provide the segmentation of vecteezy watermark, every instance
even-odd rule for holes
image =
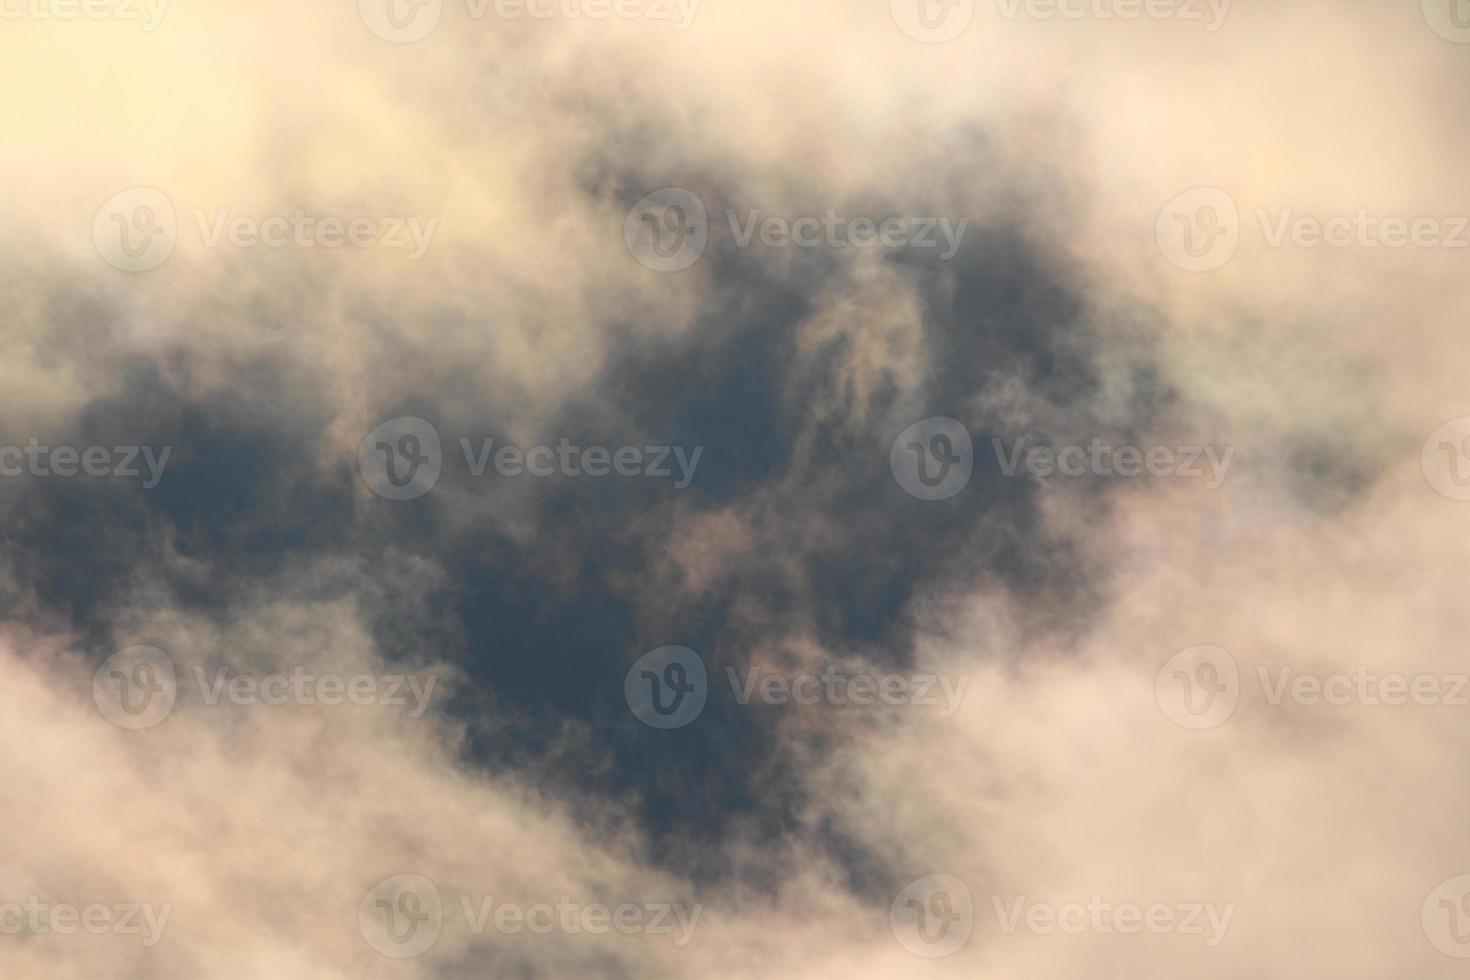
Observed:
[[[968,941],[975,927],[975,911],[973,898],[966,882],[952,875],[931,874],[910,882],[892,900],[889,915],[891,930],[899,943],[912,954],[927,959],[943,958],[958,952]]]
[[[901,31],[910,37],[923,43],[936,44],[947,42],[960,36],[968,28],[974,17],[976,4],[975,0],[890,0],[890,11],[894,21]]]
[[[929,673],[900,674],[842,670],[830,663],[820,671],[785,675],[753,666],[742,672],[731,666],[724,670],[735,702],[744,707],[754,702],[770,706],[909,706],[938,709],[941,718],[949,719],[958,711],[971,678]],[[696,651],[684,646],[665,646],[644,654],[629,668],[624,677],[624,698],[634,716],[649,726],[664,730],[684,727],[700,716],[709,695],[708,671],[703,659]]]
[[[1237,662],[1224,648],[1211,645],[1199,645],[1182,650],[1172,656],[1159,670],[1155,679],[1155,699],[1165,715],[1176,724],[1187,729],[1200,730],[1217,727],[1229,719],[1238,705],[1240,696],[1240,677]]]
[[[140,22],[145,33],[155,31],[160,25],[171,0],[0,0],[0,20],[74,21],[79,19],[93,21]]]
[[[1064,20],[1128,21],[1144,19],[1202,23],[1211,34],[1223,27],[1233,0],[996,0],[997,11],[1002,19],[1014,20],[1022,17],[1041,21]],[[937,44],[956,39],[968,29],[976,12],[976,0],[890,0],[890,11],[895,23],[904,34],[923,43]]]
[[[611,18],[627,21],[642,20],[658,23],[672,23],[674,32],[686,32],[692,25],[700,0],[464,0],[465,12],[470,20],[481,21],[492,15],[501,20],[514,21],[525,19],[540,21],[553,19],[599,21]],[[372,34],[391,43],[409,43],[423,39],[435,30],[443,14],[444,0],[358,0],[360,17]]]
[[[1264,244],[1269,248],[1395,249],[1410,248],[1470,249],[1470,215],[1382,215],[1362,207],[1350,214],[1321,216],[1297,213],[1293,208],[1258,208],[1255,212]],[[1167,259],[1179,268],[1195,272],[1214,271],[1229,262],[1238,247],[1242,231],[1239,210],[1232,196],[1218,188],[1199,188],[1172,199],[1160,213],[1156,226],[1156,240]]]
[[[832,249],[881,247],[942,248],[938,258],[948,262],[957,252],[970,219],[966,217],[955,222],[947,217],[920,217],[890,216],[879,219],[867,217],[845,217],[829,207],[822,216],[762,216],[758,209],[750,209],[742,217],[733,208],[724,211],[735,245],[742,248],[749,247],[754,239],[765,248],[827,248]]]
[[[1424,444],[1421,456],[1421,467],[1427,481],[1436,492],[1449,499],[1459,501],[1470,501],[1470,415],[1447,421],[1433,432]]]
[[[359,249],[407,250],[409,261],[418,261],[427,251],[439,221],[437,217],[374,216],[359,214],[346,216],[309,214],[299,207],[290,213],[261,216],[235,213],[228,209],[194,209],[193,219],[204,248],[337,249],[345,247]],[[121,192],[106,200],[95,214],[92,231],[94,244],[103,259],[120,270],[131,272],[149,271],[163,264],[175,250],[180,226],[170,197],[154,187],[136,187]]]
[[[298,665],[290,673],[242,674],[221,666],[212,671],[196,666],[191,672],[201,703],[212,708],[224,703],[237,706],[338,705],[409,707],[408,716],[417,719],[426,711],[438,681],[437,674],[361,674],[313,673]],[[103,717],[122,728],[140,730],[155,726],[171,714],[181,692],[177,672],[170,656],[154,646],[134,646],[115,653],[98,668],[93,677],[93,700]]]
[[[1127,21],[1143,19],[1203,23],[1205,31],[1212,33],[1223,27],[1233,0],[996,0],[1001,16],[1006,19],[1025,17],[1038,20],[1120,20]]]
[[[501,477],[643,477],[672,480],[676,489],[686,489],[692,482],[703,452],[703,446],[580,446],[563,436],[556,445],[537,445],[525,449],[509,444],[496,445],[496,438],[481,439],[477,445],[468,438],[458,439],[469,477],[481,478],[492,468]],[[421,417],[398,417],[376,427],[359,445],[358,470],[371,491],[392,501],[414,499],[431,491],[440,477],[444,462],[442,444],[437,429]]]
[[[1240,239],[1240,222],[1238,206],[1230,195],[1219,188],[1203,187],[1187,191],[1170,200],[1161,210],[1156,220],[1155,235],[1158,244],[1166,259],[1179,268],[1192,272],[1205,272],[1223,267],[1236,254]]]
[[[1236,906],[1205,902],[1144,902],[1114,901],[1095,894],[1084,901],[1040,902],[1023,895],[1008,897],[992,895],[989,900],[1001,935],[1010,936],[1023,932],[1035,935],[1167,935],[1199,938],[1206,947],[1216,947],[1226,939]],[[967,943],[976,928],[977,909],[970,888],[961,878],[945,874],[931,874],[907,884],[890,904],[890,924],[895,937],[904,948],[918,957],[937,959],[955,954]]]
[[[898,485],[912,496],[929,501],[943,500],[955,496],[968,485],[973,471],[974,454],[972,437],[964,425],[955,419],[944,417],[931,417],[910,425],[894,440],[889,454],[890,469]]]
[[[1470,958],[1470,874],[1462,874],[1446,880],[1434,888],[1425,899],[1421,912],[1421,923],[1426,938],[1438,951],[1449,957],[1460,959]]]
[[[1470,673],[1423,673],[1379,672],[1360,664],[1349,670],[1324,673],[1301,671],[1290,665],[1258,666],[1253,670],[1266,704],[1274,708],[1287,704],[1305,707],[1470,707]],[[1184,728],[1201,729],[1218,727],[1230,718],[1241,698],[1241,673],[1236,659],[1221,647],[1199,645],[1173,655],[1155,677],[1156,698],[1165,715]]]
[[[1132,446],[1113,447],[1110,443],[1094,437],[1087,447],[1072,445],[1056,448],[1045,446],[1030,446],[1025,438],[1015,441],[1011,450],[1006,450],[1002,440],[996,438],[991,440],[1003,476],[1015,476],[1023,462],[1027,472],[1035,478],[1100,476],[1134,477],[1138,476],[1200,478],[1208,476],[1205,487],[1212,490],[1222,485],[1236,448],[1228,445],[1221,450],[1212,445],[1154,446],[1143,448]]]
[[[44,902],[37,896],[31,895],[22,903],[0,901],[0,935],[11,936],[74,935],[80,933],[96,936],[110,935],[139,936],[144,947],[152,947],[159,942],[173,909],[172,903],[155,906],[149,903],[91,903],[83,905]]]
[[[1097,477],[1173,477],[1203,479],[1207,490],[1221,487],[1235,453],[1234,446],[1192,445],[1118,446],[1096,437],[1085,446],[1076,444],[1059,446],[1033,445],[1027,436],[1007,444],[1000,438],[990,439],[1001,475],[1012,478],[1023,471],[1034,479]],[[961,422],[947,417],[930,417],[908,427],[891,444],[889,455],[890,470],[899,486],[912,496],[931,501],[952,498],[968,485],[974,466],[974,446],[969,432]]]
[[[157,450],[147,446],[90,446],[79,449],[71,446],[46,447],[33,437],[23,446],[0,446],[0,477],[18,477],[28,474],[34,477],[71,477],[75,476],[136,478],[143,476],[143,489],[154,489],[162,478],[173,448],[167,445]],[[147,471],[146,475],[136,466],[140,457]]]
[[[1172,935],[1201,938],[1206,947],[1215,947],[1224,942],[1235,911],[1235,905],[1197,902],[1171,903],[1113,902],[1094,895],[1085,902],[1046,903],[1033,901],[1024,895],[1008,899],[993,895],[991,900],[1001,932],[1008,936],[1021,931],[1037,935],[1065,934],[1134,935],[1146,932],[1158,936]]]
[[[478,936],[490,931],[504,935],[603,935],[607,934],[669,936],[673,945],[683,947],[690,942],[704,907],[699,902],[689,906],[679,902],[607,903],[578,901],[564,894],[553,901],[523,903],[498,899],[494,896],[463,893],[447,909],[436,885],[423,875],[401,874],[382,880],[368,890],[359,907],[359,929],[370,946],[383,955],[398,959],[419,956],[433,946],[445,926],[446,917],[459,913],[465,932]]]
[[[970,219],[926,216],[848,217],[828,207],[822,215],[763,215],[759,209],[724,209],[730,239],[737,248],[759,247],[774,249],[793,247],[803,249],[891,248],[939,249],[938,259],[946,262],[957,253]],[[711,231],[705,203],[693,192],[677,186],[654,191],[636,202],[624,218],[624,241],[630,253],[643,266],[659,272],[677,272],[694,264],[705,251]]]
[[[665,730],[680,728],[693,722],[704,709],[709,692],[706,664],[697,652],[687,647],[672,645],[658,648],[643,655],[626,672],[624,682],[625,700],[634,716],[650,727]]]
[[[1470,0],[1422,0],[1423,13],[1432,30],[1441,36],[1455,43],[1470,44]]]
[[[867,706],[878,704],[894,707],[905,705],[940,708],[940,717],[948,719],[958,711],[970,678],[964,674],[956,679],[944,674],[921,673],[909,675],[841,672],[830,664],[819,674],[807,672],[788,676],[752,667],[746,670],[743,677],[732,667],[725,668],[736,702],[744,706],[755,700],[767,705],[802,705]]]

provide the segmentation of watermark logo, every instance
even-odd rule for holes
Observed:
[[[1432,29],[1442,37],[1456,43],[1470,43],[1470,0],[1422,0],[1422,6],[1425,18]]]
[[[976,5],[975,0],[890,0],[890,9],[894,22],[904,34],[922,43],[935,44],[943,43],[957,38],[968,28],[974,17]]]
[[[625,676],[624,689],[625,700],[634,716],[648,726],[663,730],[677,729],[690,724],[703,712],[708,696],[709,688],[705,663],[698,653],[687,647],[674,645],[659,648],[644,654],[629,669]]]
[[[99,208],[94,217],[92,232],[94,245],[102,258],[117,269],[128,272],[142,272],[157,268],[169,258],[175,247],[178,231],[177,220],[172,201],[162,191],[151,187],[135,187],[113,195]]]
[[[957,254],[971,219],[930,216],[847,216],[830,207],[823,213],[792,216],[763,214],[762,210],[725,208],[723,212],[728,228],[728,240],[737,248],[862,249],[878,247],[889,248],[936,249],[939,261],[948,261]],[[696,263],[709,243],[710,221],[704,201],[684,188],[663,188],[639,200],[624,218],[624,240],[631,254],[645,267],[662,272],[680,271]]]
[[[702,200],[694,192],[678,187],[666,187],[642,197],[627,213],[624,224],[624,241],[631,255],[645,267],[658,272],[676,272],[692,266],[702,255],[708,242],[708,216]]]
[[[1461,417],[1446,422],[1435,431],[1424,444],[1421,456],[1421,467],[1427,481],[1436,492],[1449,499],[1459,501],[1470,501],[1470,417]]]
[[[421,955],[435,944],[447,921],[477,937],[489,931],[502,935],[603,934],[672,936],[673,946],[684,947],[691,941],[704,905],[662,902],[607,904],[600,902],[583,902],[563,894],[553,901],[525,903],[500,899],[493,895],[458,894],[456,902],[444,903],[435,884],[423,875],[401,874],[385,879],[370,889],[359,905],[359,930],[372,948],[386,956],[403,960]],[[453,918],[457,912],[463,922]]]
[[[1265,704],[1277,709],[1286,704],[1303,707],[1470,707],[1470,673],[1379,673],[1364,665],[1328,673],[1301,671],[1290,665],[1267,666],[1257,664],[1253,672]],[[1163,712],[1180,726],[1194,729],[1215,728],[1229,719],[1238,705],[1244,681],[1234,658],[1219,647],[1201,646],[1178,653],[1163,666],[1156,678],[1156,696]]]
[[[1453,877],[1441,883],[1426,898],[1421,909],[1421,922],[1425,936],[1436,949],[1447,956],[1459,959],[1470,958],[1470,874]]]
[[[894,442],[890,450],[890,469],[897,483],[904,491],[921,500],[936,501],[953,497],[967,486],[972,475],[974,458],[973,442],[967,428],[955,419],[944,417],[931,417],[915,423],[903,431]]]
[[[108,721],[125,729],[142,730],[158,725],[172,712],[177,696],[177,682],[173,661],[161,650],[153,646],[140,645],[124,649],[112,655],[98,668],[93,679],[93,697],[98,710]]]
[[[433,488],[441,475],[443,458],[439,435],[434,426],[422,418],[407,416],[395,418],[383,423],[369,433],[360,446],[358,456],[359,471],[366,484],[374,493],[391,500],[408,500],[423,496]]]
[[[1156,222],[1156,240],[1164,256],[1177,267],[1189,272],[1207,272],[1223,267],[1234,255],[1240,242],[1240,220],[1238,207],[1231,196],[1220,188],[1204,187],[1184,192],[1167,203],[1161,211]]]
[[[235,673],[221,666],[211,674],[197,665],[191,671],[201,702],[210,708],[225,703],[240,706],[326,705],[409,706],[408,717],[419,718],[427,710],[439,678],[434,674],[315,674],[298,665],[291,672],[256,675]],[[123,728],[138,730],[158,724],[172,712],[183,689],[171,657],[152,646],[135,646],[114,654],[94,673],[93,698],[102,716]]]
[[[1416,248],[1470,249],[1470,215],[1384,215],[1362,207],[1353,212],[1322,216],[1299,213],[1291,208],[1257,208],[1255,214],[1265,248],[1396,250],[1412,246]],[[1236,253],[1243,231],[1240,212],[1233,198],[1217,187],[1189,191],[1164,206],[1155,229],[1161,250],[1174,265],[1192,272],[1209,272],[1224,266]]]
[[[203,248],[333,249],[405,249],[410,261],[417,261],[426,253],[438,224],[438,217],[376,216],[360,214],[345,216],[309,214],[303,209],[261,217],[216,208],[212,214],[198,207],[191,212]],[[104,203],[94,217],[92,233],[95,246],[104,260],[123,271],[142,272],[159,267],[171,256],[178,241],[179,223],[171,198],[156,188],[140,187],[121,192]]]
[[[1241,685],[1238,665],[1229,652],[1217,646],[1201,645],[1183,650],[1172,656],[1157,673],[1155,687],[1156,701],[1166,717],[1181,727],[1193,730],[1209,729],[1221,725],[1232,716],[1239,702]]]
[[[705,448],[667,445],[607,446],[581,446],[562,436],[555,446],[543,444],[525,448],[486,437],[477,444],[462,436],[458,441],[469,477],[482,479],[489,471],[506,478],[592,477],[640,477],[671,480],[675,489],[684,490],[692,484]],[[418,417],[401,417],[383,423],[365,438],[359,449],[357,468],[372,492],[393,500],[410,500],[430,492],[442,474],[444,459],[439,434],[432,424]]]
[[[409,43],[423,39],[435,29],[442,14],[443,0],[358,0],[359,10],[363,22],[374,35],[391,43]]]
[[[973,898],[967,885],[960,878],[943,874],[932,874],[913,881],[900,891],[891,903],[889,915],[891,929],[898,942],[910,953],[926,959],[944,958],[955,954],[967,943],[974,929],[975,912]]]
[[[360,932],[374,950],[387,957],[401,959],[416,957],[430,949],[438,939],[443,923],[443,909],[438,889],[428,878],[414,874],[400,874],[382,880],[371,888],[360,903],[358,917]]]

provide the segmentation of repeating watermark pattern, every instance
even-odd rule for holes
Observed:
[[[1085,446],[1079,444],[1055,446],[1033,444],[1028,436],[1007,443],[998,437],[990,440],[1001,475],[1010,478],[1023,472],[1033,479],[1100,477],[1172,477],[1202,480],[1208,490],[1218,489],[1223,483],[1235,454],[1235,446],[1193,445],[1118,446],[1096,437]],[[967,486],[973,473],[974,443],[965,425],[949,417],[932,417],[909,426],[894,440],[889,453],[890,470],[899,486],[915,498],[932,501],[953,497]]]
[[[910,706],[936,710],[946,720],[958,712],[971,678],[931,673],[910,674],[854,672],[827,665],[822,671],[786,675],[753,666],[742,671],[726,666],[725,673],[734,701],[743,707],[755,703],[770,706]],[[701,655],[684,646],[666,646],[643,655],[629,669],[624,678],[624,698],[635,717],[656,729],[682,728],[700,717],[709,696],[708,670]]]
[[[1353,213],[1323,216],[1299,213],[1293,208],[1257,208],[1255,214],[1266,248],[1396,249],[1411,248],[1470,249],[1470,215],[1383,215],[1361,207]],[[1201,188],[1176,197],[1161,211],[1155,231],[1163,254],[1176,266],[1194,272],[1214,271],[1228,263],[1236,251],[1242,234],[1239,208],[1230,194],[1218,188]]]
[[[965,882],[953,875],[931,874],[910,882],[893,899],[889,911],[890,926],[896,939],[910,953],[926,959],[937,959],[951,956],[963,948],[972,935],[975,924],[975,909],[972,895]]]
[[[675,32],[683,33],[693,25],[700,0],[464,0],[465,16],[474,21],[482,21],[491,16],[506,21],[584,20],[601,21],[610,19],[671,24]],[[437,28],[444,12],[444,0],[358,0],[359,13],[368,30],[379,38],[392,43],[410,43],[424,39]]]
[[[288,214],[260,216],[235,213],[229,209],[194,209],[192,219],[204,248],[333,249],[337,248],[407,250],[409,261],[417,261],[426,253],[439,222],[437,217],[351,215],[347,216],[311,214],[299,208]],[[179,223],[171,198],[157,188],[137,187],[116,194],[100,207],[93,221],[93,243],[104,260],[125,272],[143,272],[159,267],[170,257],[178,241]]]
[[[948,675],[923,673],[910,675],[896,674],[844,673],[829,665],[820,673],[801,673],[791,677],[755,667],[747,669],[743,676],[733,667],[725,668],[736,702],[746,706],[753,700],[766,705],[778,706],[792,704],[807,706],[821,704],[836,706],[869,706],[877,704],[894,707],[907,705],[919,707],[937,707],[942,718],[951,718],[959,709],[970,679],[966,674],[954,679]]]
[[[1470,44],[1470,0],[1422,0],[1423,13],[1430,27],[1440,36],[1455,43]]]
[[[243,674],[221,666],[210,671],[197,666],[189,672],[203,705],[214,708],[223,703],[236,706],[338,705],[408,707],[411,719],[421,717],[428,707],[439,679],[436,674],[360,674],[314,673],[299,665],[289,673]],[[150,728],[164,720],[173,711],[181,690],[173,659],[155,646],[134,646],[112,655],[93,675],[93,697],[98,710],[108,720],[131,731]]]
[[[1303,707],[1470,707],[1470,673],[1424,673],[1380,672],[1361,664],[1347,670],[1324,673],[1301,671],[1291,665],[1255,666],[1253,673],[1265,703],[1273,708],[1288,704]],[[1156,676],[1156,698],[1166,716],[1183,727],[1195,729],[1217,728],[1232,716],[1242,694],[1242,676],[1236,659],[1221,647],[1201,646],[1184,650],[1170,658]]]
[[[797,248],[802,249],[890,248],[937,249],[940,261],[948,261],[957,253],[971,219],[925,216],[848,217],[829,207],[822,215],[766,215],[758,209],[724,209],[730,239],[737,248],[763,247],[769,249]],[[626,214],[623,231],[626,246],[637,262],[654,271],[673,272],[688,268],[702,257],[711,231],[706,205],[692,190],[669,186],[642,197]]]
[[[1203,24],[1205,32],[1214,33],[1223,27],[1228,16],[1233,0],[996,0],[1002,17],[1009,20],[1023,17],[1039,20],[1066,20],[1129,21],[1141,19]]]
[[[664,902],[620,903],[584,902],[564,894],[551,901],[524,903],[499,899],[495,896],[462,893],[447,908],[436,885],[423,875],[401,874],[383,880],[369,889],[359,906],[359,928],[370,946],[383,955],[398,959],[419,956],[433,946],[445,926],[446,917],[458,913],[466,933],[478,936],[490,932],[502,935],[642,935],[668,937],[674,946],[685,947],[692,941],[704,905]]]
[[[705,447],[663,446],[581,446],[563,436],[555,446],[541,445],[525,448],[511,444],[498,444],[495,438],[485,438],[476,443],[462,436],[458,441],[469,478],[483,478],[489,470],[502,477],[641,477],[671,480],[676,489],[685,489],[692,483]],[[359,447],[358,468],[371,491],[391,500],[412,500],[431,491],[441,476],[444,462],[441,439],[435,426],[421,418],[410,416],[392,419],[371,431]]]
[[[173,904],[154,905],[150,903],[91,903],[83,905],[45,902],[32,894],[23,903],[11,902],[0,903],[0,935],[13,936],[27,935],[32,936],[85,934],[95,936],[114,935],[139,937],[143,947],[153,947],[160,941],[173,909]]]
[[[1446,880],[1434,888],[1425,899],[1421,912],[1421,923],[1426,938],[1438,951],[1449,957],[1460,959],[1470,958],[1470,874],[1462,874]]]
[[[150,33],[159,29],[171,0],[0,0],[0,19],[9,20],[62,21],[67,22],[76,20],[134,22],[140,24],[143,31]]]
[[[967,428],[956,419],[945,417],[931,417],[915,423],[904,430],[894,441],[890,450],[890,469],[898,485],[913,497],[929,501],[948,499],[961,492],[968,484],[972,476],[974,459],[973,441]]]
[[[1235,912],[1235,905],[1197,902],[1171,903],[1114,902],[1095,895],[1087,901],[1056,903],[1034,902],[1024,895],[1008,899],[993,895],[991,901],[1001,932],[1007,936],[1022,932],[1038,935],[1114,935],[1135,935],[1146,933],[1158,936],[1200,937],[1206,947],[1216,947],[1225,940]]]
[[[1470,501],[1470,415],[1447,421],[1433,432],[1424,444],[1421,456],[1421,467],[1427,481],[1436,492],[1449,499],[1457,501]]]
[[[154,489],[161,481],[173,448],[165,445],[159,449],[148,446],[93,446],[83,447],[42,445],[37,438],[31,437],[24,446],[0,446],[0,477],[72,477],[80,475],[91,477],[142,478],[143,489]]]

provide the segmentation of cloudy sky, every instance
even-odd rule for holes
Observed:
[[[1457,0],[1348,5],[1317,0],[262,0],[0,0],[0,291],[0,975],[53,980],[643,978],[1452,978],[1470,955],[1470,665],[1463,557],[1470,540],[1470,350],[1460,337],[1470,292],[1470,4]]]

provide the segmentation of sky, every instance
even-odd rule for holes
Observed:
[[[0,976],[54,980],[608,978],[872,980],[1459,976],[1470,953],[1470,729],[1470,609],[1460,592],[1470,522],[1470,356],[1460,334],[1470,292],[1470,3],[1447,0],[1345,6],[1320,0],[706,0],[0,0],[0,631]]]

